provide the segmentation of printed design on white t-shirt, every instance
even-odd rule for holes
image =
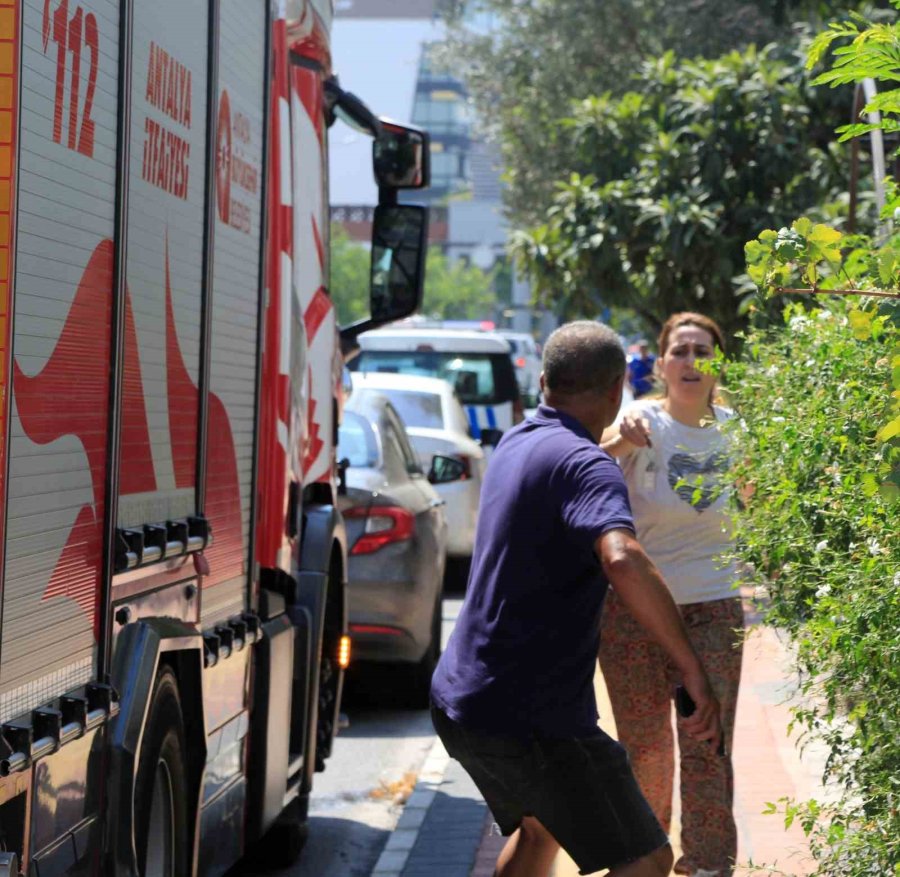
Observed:
[[[700,514],[712,505],[722,493],[722,476],[729,468],[729,457],[721,452],[715,452],[704,458],[702,455],[680,452],[674,454],[669,458],[667,468],[667,478],[670,486],[680,499],[692,506]]]

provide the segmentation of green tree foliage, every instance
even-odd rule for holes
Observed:
[[[827,145],[820,110],[811,100],[807,76],[799,60],[783,61],[751,48],[713,60],[677,61],[671,53],[643,66],[640,92],[586,99],[564,124],[568,138],[584,156],[603,156],[592,175],[576,174],[559,186],[545,223],[514,237],[515,248],[541,296],[563,302],[565,313],[595,313],[602,303],[634,308],[653,329],[672,312],[683,309],[700,310],[717,320],[729,334],[743,325],[740,302],[754,288],[744,275],[744,241],[758,229],[784,222],[832,195],[847,174],[838,149]]]
[[[443,319],[474,320],[487,318],[493,315],[496,302],[492,272],[485,272],[460,260],[451,262],[435,247],[431,247],[428,253],[422,314]]]
[[[570,143],[568,131],[557,123],[570,115],[571,102],[609,92],[620,95],[627,90],[640,90],[641,64],[672,49],[679,57],[713,57],[754,44],[790,41],[794,22],[813,21],[861,3],[848,0],[594,0],[449,0],[444,4],[451,24],[450,56],[452,69],[463,74],[486,133],[500,146],[509,182],[505,196],[513,223],[524,226],[540,221],[553,196],[555,183],[573,173],[590,174],[605,160],[601,154],[587,157]],[[491,28],[469,27],[466,14],[478,11],[490,16]]]
[[[437,247],[431,247],[427,255],[424,298],[422,313],[444,319],[483,319],[493,315],[496,303],[493,272],[486,272],[460,261],[450,262]],[[352,241],[340,226],[332,225],[330,293],[336,308],[339,324],[345,325],[367,317],[369,313],[370,255],[367,248]]]
[[[340,225],[331,224],[330,270],[330,280],[329,291],[336,310],[339,325],[347,325],[369,316],[370,267],[371,259],[368,249],[353,241]]]

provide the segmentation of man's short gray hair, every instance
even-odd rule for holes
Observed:
[[[618,335],[611,329],[603,324],[586,319],[565,324],[554,331],[547,340],[543,350],[543,367],[545,387],[549,392],[559,395],[571,396],[589,392],[603,392],[625,373],[625,353]]]

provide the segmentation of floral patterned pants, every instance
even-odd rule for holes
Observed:
[[[673,692],[680,680],[676,669],[661,648],[644,631],[610,589],[603,611],[599,657],[621,743],[627,748],[638,783],[667,834],[671,829],[674,778],[674,742],[671,724]],[[682,817],[681,845],[684,854],[675,865],[676,873],[731,877],[737,853],[737,833],[733,813],[733,771],[730,757],[718,757],[709,743],[691,740],[678,723]],[[679,606],[693,644],[705,666],[722,709],[727,751],[731,750],[742,659],[743,615],[741,600],[737,597]]]

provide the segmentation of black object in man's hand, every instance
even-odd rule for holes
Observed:
[[[686,688],[682,685],[677,685],[675,691],[675,704],[677,713],[684,718],[690,717],[696,709],[696,705]],[[724,729],[716,754],[721,757],[725,757],[726,753],[724,735]]]

